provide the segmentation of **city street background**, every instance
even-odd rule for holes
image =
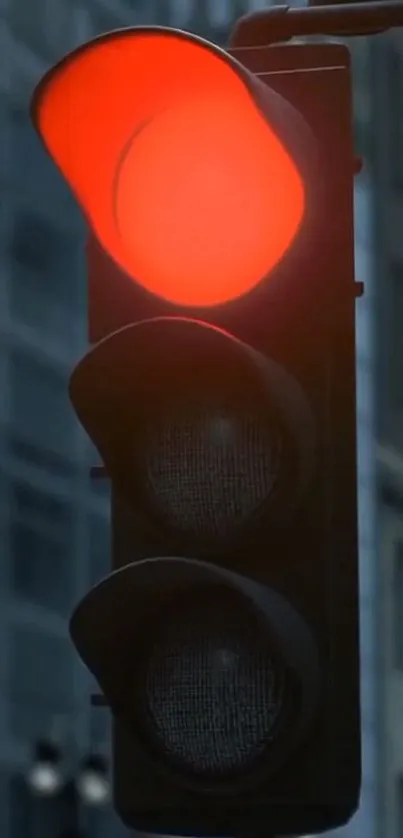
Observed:
[[[37,741],[51,739],[60,750],[66,784],[77,781],[82,761],[91,753],[109,759],[109,711],[89,706],[93,685],[68,638],[68,618],[74,605],[87,589],[109,572],[109,496],[104,481],[90,482],[89,471],[99,458],[76,420],[67,395],[68,374],[87,347],[86,323],[85,226],[71,195],[41,146],[29,121],[28,105],[34,86],[46,70],[69,50],[103,32],[128,25],[159,24],[188,29],[224,46],[233,21],[247,11],[266,4],[229,0],[0,0],[0,64],[1,176],[0,219],[1,276],[0,285],[0,719],[0,838],[58,838],[50,802],[31,793],[28,780]],[[356,149],[366,162],[356,182],[356,272],[366,291],[357,304],[357,363],[360,532],[363,777],[360,809],[348,826],[331,834],[336,838],[403,838],[403,327],[403,31],[352,40]],[[101,795],[90,803],[81,803],[79,817],[84,837],[117,838],[128,834]]]

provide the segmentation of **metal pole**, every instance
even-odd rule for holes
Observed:
[[[294,8],[287,5],[277,6],[241,17],[236,23],[230,35],[229,48],[266,46],[275,43],[287,41],[293,38],[313,35],[334,36],[340,37],[375,34],[397,27],[403,27],[403,2],[390,0],[384,2],[342,3],[327,6],[325,0],[323,4],[299,8]]]
[[[57,832],[58,838],[84,838],[80,830],[80,799],[74,779],[70,779],[66,784],[58,796],[57,800],[58,812],[58,830]]]

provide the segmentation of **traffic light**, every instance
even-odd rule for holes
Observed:
[[[296,44],[226,52],[188,33],[161,28],[133,28],[105,35],[73,52],[44,78],[33,99],[33,119],[48,151],[72,189],[88,220],[89,326],[92,347],[73,372],[69,393],[77,415],[98,449],[112,486],[112,573],[85,596],[71,619],[71,635],[79,654],[94,675],[113,714],[115,807],[126,824],[146,832],[191,835],[295,834],[325,830],[347,821],[357,806],[360,782],[356,496],[355,362],[353,239],[353,171],[349,53],[342,44]]]

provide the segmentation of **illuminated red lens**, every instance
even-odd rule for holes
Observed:
[[[48,77],[37,100],[36,122],[48,148],[73,189],[103,247],[132,278],[153,293],[178,304],[194,306],[214,305],[245,294],[272,270],[290,246],[304,214],[304,186],[296,166],[257,107],[241,75],[221,55],[203,43],[167,32],[151,33],[133,29],[93,43],[72,56]]]

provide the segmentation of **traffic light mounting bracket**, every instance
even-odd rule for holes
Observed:
[[[236,23],[232,31],[229,42],[229,48],[267,46],[296,38],[316,35],[345,37],[356,36],[365,36],[382,33],[390,29],[403,26],[403,3],[392,0],[385,2],[344,3],[326,4],[326,0],[319,6],[314,1],[306,7],[297,8],[286,5],[277,6],[241,17]]]

